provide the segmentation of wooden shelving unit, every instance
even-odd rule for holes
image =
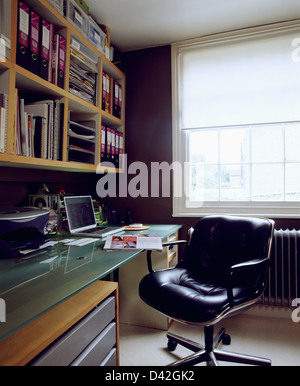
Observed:
[[[39,76],[16,64],[18,13],[18,0],[11,0],[11,34],[10,38],[11,46],[9,59],[0,55],[0,93],[8,94],[8,112],[7,149],[5,153],[0,153],[0,165],[31,168],[39,168],[51,170],[94,172],[101,161],[101,125],[109,125],[115,130],[123,134],[123,143],[125,143],[125,95],[126,79],[125,75],[98,50],[93,45],[88,39],[84,36],[66,19],[45,0],[24,0],[25,4],[49,22],[54,24],[55,31],[63,35],[66,40],[65,77],[65,87],[61,88],[43,79]],[[16,97],[15,90],[24,96],[28,102],[37,98],[44,99],[58,100],[63,103],[64,115],[62,126],[62,155],[60,160],[44,159],[24,156],[15,154],[15,137]],[[96,104],[90,103],[73,94],[69,90],[70,58],[71,38],[74,38],[94,53],[98,59],[97,69],[98,68]],[[69,161],[68,143],[69,117],[79,115],[82,120],[93,120],[95,125],[95,160],[91,161]],[[102,93],[102,74],[103,70],[122,85],[122,104],[121,119],[116,117],[110,112],[103,111],[101,107]],[[104,168],[109,171],[115,171],[115,168]],[[111,92],[111,102],[113,96]],[[121,172],[121,168],[116,171]],[[101,166],[97,170],[101,170]]]

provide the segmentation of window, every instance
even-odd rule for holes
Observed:
[[[278,217],[299,217],[300,211],[300,24],[285,23],[266,27],[249,29],[228,34],[221,34],[181,43],[176,43],[172,45],[173,93],[173,161],[182,167],[174,167],[174,187],[173,210],[174,216],[196,216],[214,213],[226,214],[259,215]]]

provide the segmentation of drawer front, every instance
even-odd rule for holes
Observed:
[[[110,297],[100,304],[100,305],[57,340],[38,357],[31,365],[36,366],[68,366],[99,334],[115,317],[115,297]]]
[[[116,343],[116,323],[112,323],[83,351],[75,361],[70,366],[99,366],[105,358]]]
[[[112,349],[105,359],[101,362],[100,366],[117,366],[117,351],[115,347],[114,349]]]

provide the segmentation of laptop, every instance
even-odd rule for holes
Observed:
[[[69,197],[64,197],[64,201],[69,228],[71,234],[75,236],[80,236],[102,238],[117,233],[124,233],[124,227],[116,226],[103,226],[97,227],[92,199],[91,196],[67,196]]]

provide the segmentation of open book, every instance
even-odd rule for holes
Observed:
[[[160,236],[151,234],[145,234],[141,235],[119,235],[107,236],[105,244],[103,249],[116,250],[127,250],[138,249],[161,250],[163,249],[162,245],[162,241]]]

